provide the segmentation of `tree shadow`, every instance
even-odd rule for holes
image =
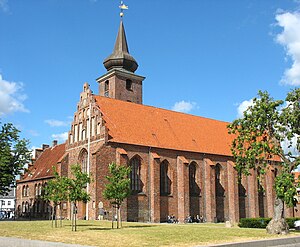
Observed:
[[[91,227],[87,229],[92,230],[101,231],[114,230],[115,228],[114,229],[110,228],[96,227],[95,227]]]
[[[135,226],[124,226],[121,228],[145,228],[154,227],[158,227],[155,225],[137,225]]]
[[[102,231],[112,230],[116,230],[117,228],[114,227],[113,229],[109,227],[91,227],[87,229],[91,230]],[[156,227],[155,225],[151,226],[153,225],[148,225],[142,226],[143,225],[139,226],[123,226],[120,228],[118,229],[133,228],[143,228]]]
[[[76,226],[95,226],[92,224],[79,224]]]

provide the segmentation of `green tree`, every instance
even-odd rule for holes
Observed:
[[[56,167],[53,167],[53,171],[55,177],[48,182],[46,188],[45,186],[45,190],[43,198],[45,200],[50,201],[53,203],[52,214],[52,228],[53,226],[53,220],[55,217],[55,227],[57,227],[57,219],[56,214],[57,210],[57,206],[60,205],[60,227],[62,227],[62,204],[63,202],[68,200],[68,192],[69,194],[68,188],[69,184],[69,180],[67,177],[61,176],[58,173],[55,168]]]
[[[72,167],[71,165],[71,170],[73,177],[74,178],[68,178],[68,194],[69,200],[72,204],[72,230],[76,231],[77,229],[76,216],[77,218],[77,203],[81,201],[85,203],[89,201],[91,196],[87,193],[86,188],[88,183],[90,183],[90,178],[87,173],[82,172],[81,169],[80,165],[73,165]]]
[[[110,175],[106,177],[108,181],[109,182],[105,185],[105,189],[103,193],[104,198],[110,201],[114,208],[116,208],[117,216],[117,227],[118,229],[121,221],[121,214],[120,214],[122,202],[130,195],[130,179],[128,178],[130,171],[130,167],[114,164],[116,163],[112,163],[110,164],[109,165],[109,169]],[[112,220],[112,229],[113,227],[113,218]]]
[[[0,195],[6,195],[9,191],[11,185],[15,185],[15,177],[20,174],[25,164],[28,164],[31,160],[31,152],[28,148],[28,144],[29,144],[28,140],[24,139],[20,139],[19,133],[21,132],[10,123],[6,123],[1,126],[0,135]]]
[[[275,189],[276,195],[274,209],[274,216],[267,227],[267,231],[272,234],[277,234],[286,233],[289,231],[283,215],[284,203],[289,207],[294,206],[295,201],[294,197],[296,193],[296,186],[292,172],[300,163],[299,153],[300,133],[300,109],[299,105],[300,99],[300,89],[295,89],[288,94],[285,101],[279,100],[275,100],[266,92],[259,91],[258,97],[253,99],[253,103],[244,113],[242,118],[233,121],[228,127],[229,133],[235,135],[231,148],[236,164],[236,168],[240,180],[242,176],[249,176],[252,168],[260,171],[258,178],[259,182],[271,164],[275,165],[278,169],[278,174],[275,179]],[[294,152],[289,149],[296,145]]]

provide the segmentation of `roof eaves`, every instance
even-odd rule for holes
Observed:
[[[228,157],[232,157],[234,156],[230,155],[224,153],[220,153],[214,152],[215,153],[206,152],[196,151],[198,150],[181,149],[169,147],[164,147],[152,145],[150,146],[146,144],[145,145],[141,144],[139,144],[131,142],[118,141],[113,139],[111,139],[107,142],[110,143],[126,144],[133,145],[143,147],[151,148],[155,148],[165,150],[172,150],[177,151],[188,152],[204,154],[204,153],[208,155],[218,155]],[[95,152],[96,153],[98,150]]]

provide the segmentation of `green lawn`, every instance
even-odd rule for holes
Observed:
[[[108,247],[113,246],[187,246],[204,245],[214,243],[235,242],[242,241],[263,239],[273,237],[265,233],[265,229],[246,229],[235,227],[226,229],[224,224],[211,224],[207,223],[203,224],[158,224],[136,223],[123,223],[123,229],[111,229],[111,222],[103,221],[78,221],[78,232],[71,232],[71,221],[63,221],[63,228],[51,228],[51,221],[11,221],[9,222],[0,222],[0,236],[8,236],[21,238],[59,242]],[[289,235],[299,234],[297,233],[293,233]]]

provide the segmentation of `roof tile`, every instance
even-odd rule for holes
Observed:
[[[233,139],[233,135],[229,135],[227,128],[228,123],[221,121],[206,118],[178,112],[128,102],[99,96],[94,96],[105,121],[111,137],[110,141],[114,142],[132,144],[169,149],[207,153],[231,156],[230,146]]]
[[[52,167],[54,166],[57,167],[57,164],[65,152],[65,144],[61,144],[53,147],[47,148],[39,157],[35,162],[33,166],[24,174],[23,179],[20,180],[20,182],[25,181],[43,178],[49,177],[53,176],[53,171]]]

